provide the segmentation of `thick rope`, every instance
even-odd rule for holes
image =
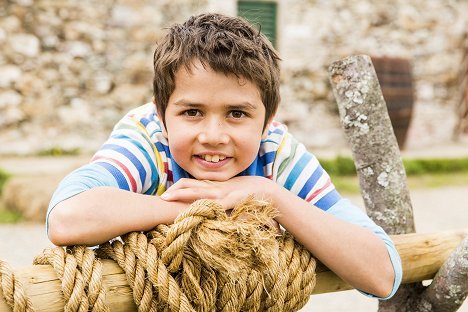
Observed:
[[[16,278],[14,273],[10,266],[4,261],[0,260],[0,289],[3,296],[6,302],[14,312],[30,312],[34,311],[30,299],[26,295],[21,284],[17,278]]]
[[[288,233],[278,234],[270,221],[276,214],[270,203],[249,198],[243,202],[228,216],[220,205],[208,200],[200,200],[194,203],[176,219],[172,226],[161,225],[146,233],[134,232],[124,235],[122,239],[107,243],[95,251],[83,246],[48,249],[34,260],[34,264],[50,264],[61,281],[66,311],[110,311],[105,304],[105,290],[102,284],[102,266],[97,256],[113,259],[124,271],[139,311],[297,311],[306,304],[315,285],[315,259]],[[32,305],[6,263],[0,261],[0,278],[3,295],[14,311],[33,311]]]

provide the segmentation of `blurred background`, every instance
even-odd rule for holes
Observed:
[[[328,83],[327,68],[333,61],[354,54],[368,54],[375,58],[386,57],[380,68],[395,75],[406,75],[412,78],[401,89],[407,88],[406,96],[414,96],[414,100],[399,105],[400,115],[411,116],[411,122],[400,122],[399,128],[407,128],[406,149],[413,149],[444,144],[465,135],[468,128],[466,103],[461,107],[462,89],[466,90],[466,78],[463,87],[461,81],[463,58],[466,77],[467,22],[468,2],[451,0],[441,1],[414,0],[410,1],[340,0],[327,1],[311,0],[264,1],[210,0],[193,1],[187,0],[86,0],[82,1],[62,0],[1,0],[0,8],[0,153],[18,155],[39,153],[54,149],[78,152],[92,152],[102,143],[117,120],[129,109],[151,100],[152,57],[155,41],[165,34],[165,28],[177,22],[183,22],[192,14],[209,11],[245,16],[261,27],[279,51],[282,58],[282,104],[277,118],[289,125],[291,131],[308,146],[334,149],[347,146],[338,121],[335,102]],[[395,63],[395,58],[408,64]]]
[[[11,261],[14,266],[30,264],[33,256],[49,245],[43,227],[48,201],[59,180],[68,172],[87,161],[108,136],[114,124],[130,109],[150,101],[152,94],[152,58],[155,42],[165,34],[167,26],[184,21],[193,14],[210,11],[246,17],[269,37],[282,58],[282,100],[276,119],[287,124],[291,132],[320,158],[340,191],[363,207],[350,151],[340,124],[338,112],[328,79],[327,68],[333,61],[355,54],[369,54],[374,63],[406,167],[418,231],[436,231],[468,227],[468,205],[465,199],[468,185],[468,0],[396,0],[279,0],[275,1],[201,0],[0,0],[0,196],[0,258]],[[376,302],[354,292],[334,305],[329,303],[339,297],[316,296],[316,302],[327,302],[316,311],[342,311],[354,304],[352,311],[374,311]]]

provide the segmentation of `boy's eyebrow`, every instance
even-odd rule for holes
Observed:
[[[242,102],[234,104],[229,104],[228,103],[227,108],[233,110],[248,110],[252,111],[257,110],[257,106],[256,106],[251,103],[246,101],[247,102]],[[206,106],[206,104],[193,102],[188,101],[184,99],[181,99],[181,100],[174,102],[174,105],[181,107],[198,108]]]
[[[181,100],[174,102],[174,105],[182,107],[190,107],[195,108],[199,107],[204,106],[203,104],[199,103],[190,102],[184,99],[181,99]]]
[[[248,110],[253,111],[257,110],[257,106],[254,105],[249,102],[240,102],[242,103],[232,104],[228,105],[229,109],[236,110]]]

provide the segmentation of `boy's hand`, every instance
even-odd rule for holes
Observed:
[[[212,199],[219,203],[227,210],[232,209],[235,205],[248,196],[252,194],[255,198],[262,199],[267,199],[266,190],[270,189],[276,184],[267,178],[255,176],[243,176],[237,177],[222,182],[216,181],[189,179],[183,178],[169,188],[165,193],[161,195],[161,199],[168,201],[177,201],[190,203],[200,199]]]
[[[230,210],[242,200],[251,195],[258,199],[269,199],[266,190],[272,190],[277,184],[266,178],[255,176],[244,176],[240,177],[235,177],[229,180],[221,182],[216,181],[189,179],[183,178],[169,188],[165,193],[160,196],[164,201],[175,201],[187,203],[191,203],[199,199],[211,199],[217,202],[223,206],[225,210]],[[277,221],[273,219],[273,226],[277,229],[279,234],[281,232],[280,227]]]

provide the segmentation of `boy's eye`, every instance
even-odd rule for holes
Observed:
[[[195,117],[199,115],[201,113],[196,109],[191,109],[184,111],[183,114],[189,117]]]
[[[231,116],[236,119],[242,118],[243,117],[247,115],[244,112],[240,111],[231,111],[230,113],[230,117]]]

